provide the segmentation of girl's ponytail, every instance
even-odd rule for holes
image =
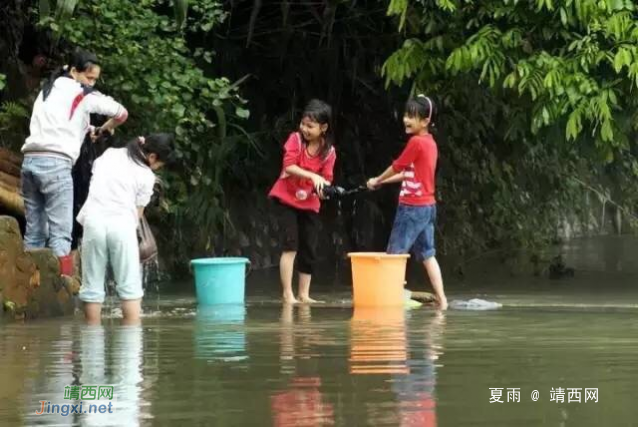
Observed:
[[[68,66],[64,65],[66,66],[60,68],[53,72],[47,81],[44,83],[42,91],[43,93],[43,101],[46,101],[52,90],[55,82],[59,77],[68,76]]]
[[[166,133],[157,133],[146,136],[142,136],[135,138],[128,142],[126,147],[129,158],[134,162],[141,166],[150,166],[147,157],[150,154],[155,154],[159,160],[165,163],[170,163],[173,159],[174,152],[172,144],[173,140],[173,135]]]

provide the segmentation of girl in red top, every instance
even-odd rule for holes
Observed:
[[[434,289],[440,309],[446,310],[448,306],[439,265],[435,257],[434,232],[436,217],[435,182],[435,173],[438,156],[438,149],[436,143],[428,129],[433,117],[434,104],[430,98],[423,95],[419,95],[407,102],[403,120],[406,134],[410,135],[407,145],[401,154],[383,174],[368,181],[368,187],[373,190],[382,184],[402,182],[399,203],[387,249],[387,253],[402,254],[412,252],[417,260],[422,261]]]
[[[281,225],[282,244],[283,252],[280,259],[280,274],[283,290],[284,303],[308,303],[317,302],[309,297],[310,282],[316,260],[316,250],[320,225],[319,216],[323,187],[331,184],[336,155],[333,145],[332,111],[329,105],[319,100],[313,100],[305,107],[299,127],[299,132],[291,133],[285,145],[282,172],[269,194],[276,204]],[[299,274],[299,301],[295,298],[292,288],[293,268],[295,264]]]

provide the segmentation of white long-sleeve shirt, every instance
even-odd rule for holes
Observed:
[[[61,155],[71,159],[74,164],[79,156],[82,143],[90,125],[90,114],[95,113],[115,118],[120,121],[126,120],[128,114],[126,109],[112,98],[95,91],[86,91],[80,83],[70,77],[59,77],[54,83],[52,90],[45,102],[42,91],[35,101],[30,123],[30,134],[22,148],[22,152],[26,154],[32,153]]]
[[[124,220],[133,220],[137,226],[139,220],[137,208],[144,207],[150,202],[156,178],[154,173],[149,167],[139,165],[129,157],[126,148],[109,148],[93,163],[93,172],[88,197],[77,218],[78,222],[83,225],[88,218],[107,218],[120,217]]]

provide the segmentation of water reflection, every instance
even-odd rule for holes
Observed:
[[[280,373],[288,377],[285,386],[278,390],[271,393],[270,401],[273,425],[277,427],[299,426],[306,427],[315,426],[334,425],[334,409],[332,404],[326,400],[321,389],[323,384],[318,369],[304,369],[302,365],[306,365],[314,357],[321,357],[320,352],[315,353],[313,347],[326,338],[322,336],[322,328],[315,327],[312,323],[311,308],[307,305],[296,307],[292,305],[284,305],[281,312],[280,343]],[[298,314],[298,321],[295,323],[295,310]]]
[[[367,308],[355,307],[350,326],[351,333],[350,342],[350,374],[404,374],[409,373],[405,322],[405,309],[401,307],[377,308]]]
[[[141,326],[119,326],[109,330],[102,325],[92,326],[68,324],[60,328],[59,336],[50,342],[50,351],[43,354],[44,371],[37,380],[26,387],[30,393],[25,410],[26,424],[103,426],[108,425],[138,426],[143,415],[140,411],[147,405],[140,396],[142,377],[143,334]],[[113,398],[87,395],[82,395],[83,386],[107,386],[113,386]],[[90,405],[95,405],[96,410],[104,404],[106,412],[90,411]],[[67,387],[78,389],[78,397],[68,394]],[[41,412],[42,406],[41,401],[45,401],[44,413],[37,415],[36,410]],[[54,405],[59,405],[57,412],[53,413]]]
[[[350,325],[351,334],[350,343],[350,374],[387,378],[393,396],[386,395],[383,400],[384,405],[375,405],[370,402],[366,403],[366,412],[368,419],[400,426],[437,426],[435,390],[436,384],[436,362],[442,354],[442,335],[445,322],[444,314],[438,312],[426,323],[409,322],[410,313],[400,308],[355,308]]]
[[[246,310],[244,305],[226,304],[222,304],[214,306],[199,307],[197,311],[195,331],[196,358],[211,361],[222,361],[227,362],[244,360],[248,358],[246,350],[246,339],[245,320]]]
[[[10,325],[0,330],[0,426],[27,425],[253,425],[262,426],[363,425],[419,426],[452,425],[635,425],[635,380],[638,376],[638,366],[633,362],[637,347],[638,324],[632,319],[636,309],[613,312],[582,310],[505,310],[489,312],[448,311],[444,316],[425,309],[385,314],[321,307],[277,307],[249,307],[244,322],[212,331],[246,330],[246,351],[251,355],[244,363],[208,362],[219,354],[204,352],[206,359],[197,359],[195,332],[199,321],[190,310],[180,317],[170,307],[165,317],[145,318],[144,332],[139,328],[118,328],[106,321],[104,327],[84,327],[76,320],[36,322],[29,325]],[[91,384],[114,384],[116,413],[102,421],[95,416],[34,415],[39,399],[65,404],[64,386]],[[550,389],[560,387],[599,387],[600,402],[567,403],[550,402]],[[490,404],[490,387],[521,387],[521,403]],[[536,403],[529,399],[532,390],[540,390],[541,398]]]
[[[603,240],[603,256],[606,272],[623,272],[624,247],[624,241],[614,237],[608,236]]]
[[[443,354],[442,337],[445,324],[445,314],[437,312],[430,321],[421,326],[412,322],[409,323],[410,329],[410,353],[408,362],[409,372],[405,375],[395,375],[392,384],[392,389],[396,394],[399,402],[400,412],[400,426],[415,426],[432,427],[437,425],[435,387],[436,389],[436,368],[439,357]]]
[[[48,402],[59,405],[71,402],[64,400],[64,394],[65,386],[75,383],[77,376],[73,365],[75,344],[73,339],[74,331],[73,325],[62,325],[58,330],[58,334],[55,340],[51,344],[49,349],[44,350],[49,352],[49,363],[42,364],[38,363],[37,369],[41,375],[32,383],[27,386],[25,390],[32,390],[31,399],[25,399],[27,406],[25,411],[27,419],[32,418],[30,424],[35,422],[50,425],[73,425],[73,416],[64,417],[58,414],[45,413],[41,411],[43,403],[48,408]],[[42,415],[36,415],[36,411],[40,411]]]
[[[27,391],[34,381],[31,377],[39,371],[37,363],[30,355],[42,352],[41,340],[20,333],[24,326],[15,324],[8,324],[2,325],[0,321],[0,425],[17,425],[22,423],[21,415],[23,410],[25,391]],[[35,410],[35,407],[27,407],[26,410]]]
[[[100,326],[84,326],[81,332],[81,348],[80,355],[81,373],[79,379],[79,385],[110,385],[114,386],[113,407],[113,413],[86,413],[80,416],[80,424],[90,426],[119,425],[136,426],[140,424],[141,408],[146,406],[141,397],[143,338],[142,327],[138,325],[132,326],[116,326],[113,332],[112,342],[107,342],[108,335],[104,327]],[[103,404],[109,403],[104,397],[95,403]]]

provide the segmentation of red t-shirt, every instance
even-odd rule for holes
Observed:
[[[438,155],[438,149],[436,143],[431,135],[429,134],[422,136],[412,136],[400,156],[392,164],[394,170],[398,172],[405,172],[399,199],[399,203],[407,205],[418,206],[431,205],[436,203],[435,194],[435,172]]]
[[[333,146],[325,158],[319,155],[315,156],[310,156],[306,150],[306,146],[299,133],[291,133],[287,141],[284,146],[284,154],[282,171],[279,178],[269,192],[269,197],[276,198],[284,204],[302,210],[310,210],[318,213],[321,205],[320,198],[313,190],[314,188],[311,180],[297,177],[286,173],[285,168],[292,165],[297,165],[303,169],[320,175],[332,183],[334,166],[336,159],[336,154]]]

